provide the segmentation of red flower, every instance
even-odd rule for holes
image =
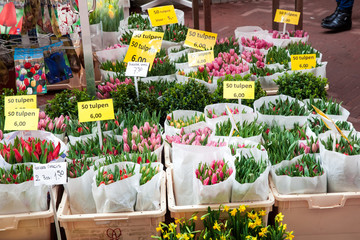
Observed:
[[[60,141],[54,150],[53,153],[53,158],[56,159],[58,158],[61,145],[60,146]]]
[[[137,163],[140,164],[142,160],[141,156],[139,156],[137,160]]]
[[[30,69],[32,66],[30,62],[26,62],[24,65],[25,70],[26,69]]]
[[[13,150],[15,154],[15,156],[16,162],[21,163],[23,158],[17,149],[13,149]]]

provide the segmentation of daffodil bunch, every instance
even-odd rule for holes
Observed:
[[[233,169],[232,168],[228,166],[227,162],[225,162],[221,159],[222,160],[214,160],[209,164],[200,162],[197,169],[195,169],[195,174],[197,179],[201,181],[203,185],[214,185],[218,183],[222,182],[229,178],[232,173],[233,173]]]
[[[266,103],[266,102],[263,103],[258,110],[261,114],[272,115],[293,116],[305,116],[309,115],[309,113],[306,108],[306,106],[301,106],[299,102],[296,100],[292,100],[294,101],[287,99],[283,100],[279,98],[280,99],[275,99],[275,103],[271,102]]]
[[[100,0],[100,15],[102,23],[103,31],[106,32],[117,32],[119,28],[120,22],[120,21],[124,19],[124,8],[119,6],[119,0]]]
[[[174,127],[178,129],[181,129],[182,127],[186,127],[193,124],[203,121],[205,122],[205,118],[204,114],[200,114],[198,117],[196,112],[195,115],[190,117],[182,117],[178,119],[174,119],[174,118],[173,114],[167,116],[167,121],[169,125]]]
[[[151,237],[156,239],[183,240],[192,240],[197,239],[195,235],[201,231],[195,231],[195,223],[198,219],[197,215],[193,214],[190,219],[181,218],[179,219],[175,219],[175,222],[172,222],[168,224],[161,222],[159,224],[157,228],[156,227],[156,231],[161,233],[161,236],[151,236]]]

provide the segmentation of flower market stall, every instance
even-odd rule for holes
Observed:
[[[85,3],[42,1],[19,1],[0,4],[0,30],[15,35],[36,27],[39,35],[36,47],[28,48],[19,44],[14,50],[14,66],[17,91],[2,88],[0,98],[0,228],[0,239],[48,239],[52,238],[83,239],[291,239],[325,239],[358,238],[360,234],[355,224],[337,223],[344,217],[356,223],[360,220],[354,212],[360,204],[359,185],[359,134],[348,120],[350,113],[337,99],[327,97],[328,82],[323,54],[311,45],[311,34],[303,30],[279,32],[258,27],[242,26],[235,29],[233,36],[221,37],[214,33],[189,28],[184,19],[184,12],[171,5],[149,9],[148,14],[124,14],[125,1],[106,0],[95,2],[86,23],[80,24]],[[60,91],[39,110],[37,95],[45,94],[51,85],[71,79],[80,71],[96,91],[74,88]],[[74,50],[75,34],[82,33],[83,64]],[[39,14],[35,22],[30,19]]]

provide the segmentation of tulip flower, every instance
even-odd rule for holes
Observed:
[[[226,180],[232,173],[232,169],[227,167],[229,166],[221,160],[223,164],[218,162],[220,161],[213,160],[210,165],[206,163],[199,163],[198,167],[195,171],[196,178],[200,180],[201,181],[203,185],[213,185]]]

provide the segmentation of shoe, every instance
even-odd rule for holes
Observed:
[[[339,11],[339,10],[338,6],[335,11],[330,15],[322,19],[322,22],[332,22],[335,18],[337,15]]]
[[[339,11],[335,18],[330,22],[324,22],[320,25],[324,28],[329,29],[336,31],[341,31],[350,30],[352,26],[351,13],[351,12],[339,10]]]

